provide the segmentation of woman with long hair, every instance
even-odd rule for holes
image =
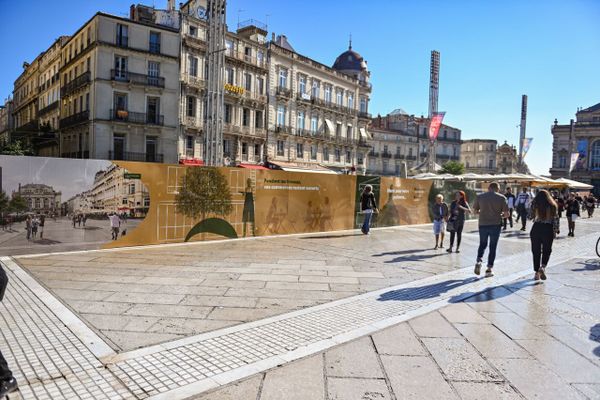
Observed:
[[[565,207],[568,224],[569,232],[567,236],[574,237],[575,222],[580,216],[580,206],[579,202],[576,197],[572,192],[569,198],[566,203],[566,207]]]
[[[534,271],[535,271],[534,280],[546,280],[545,269],[547,265],[552,251],[555,229],[555,222],[558,212],[558,206],[547,190],[540,190],[533,200],[531,209],[534,223],[530,233],[531,245],[533,257]]]
[[[455,194],[455,199],[450,206],[450,212],[449,225],[452,225],[452,229],[450,229],[450,245],[447,252],[452,254],[455,236],[457,240],[456,253],[460,253],[460,247],[465,218],[465,214],[471,212],[466,195],[464,191],[457,191]]]

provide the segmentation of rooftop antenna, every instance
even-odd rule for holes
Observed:
[[[265,24],[268,31],[268,21],[270,14],[266,14],[265,17]]]
[[[238,9],[237,12],[237,26],[239,30],[240,24],[240,14],[246,10],[240,9]]]
[[[349,37],[349,50],[352,50],[352,35],[350,32]]]

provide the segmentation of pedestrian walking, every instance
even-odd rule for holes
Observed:
[[[592,218],[594,212],[595,206],[595,199],[591,194],[585,198],[585,206],[588,214],[588,218]]]
[[[456,238],[456,253],[460,253],[460,247],[466,214],[471,212],[466,196],[465,191],[457,191],[455,194],[455,199],[450,206],[450,216],[448,222],[448,229],[450,232],[450,245],[447,251],[448,253],[452,253],[452,249]]]
[[[526,187],[523,187],[521,193],[517,196],[516,201],[516,206],[518,217],[521,221],[522,226],[521,231],[525,231],[526,229],[527,218],[529,205],[531,200],[531,196],[528,192]]]
[[[567,217],[569,232],[567,236],[574,237],[575,222],[580,216],[580,205],[574,194],[571,194],[569,198],[566,203],[566,217]]]
[[[86,226],[87,216],[86,214],[83,214],[82,219],[84,228]]]
[[[510,228],[513,228],[513,213],[515,206],[515,202],[516,198],[514,194],[512,193],[512,189],[508,186],[506,190],[505,196],[507,200],[508,212],[508,217],[503,219],[503,230],[507,230],[507,222],[511,223],[510,224]]]
[[[432,206],[431,210],[433,215],[433,230],[435,237],[435,245],[434,249],[443,248],[443,241],[445,233],[446,223],[448,219],[449,213],[448,205],[442,201],[444,200],[442,193],[435,196],[435,202]]]
[[[508,210],[506,199],[504,196],[498,193],[499,187],[498,183],[494,182],[489,185],[487,192],[477,196],[474,203],[473,209],[475,213],[479,214],[479,234],[480,240],[474,272],[477,276],[480,274],[484,252],[489,244],[488,262],[485,276],[489,277],[493,276],[493,269],[498,241],[502,226],[502,218],[507,216]]]
[[[119,236],[120,224],[120,220],[119,216],[115,213],[113,213],[107,218],[109,218],[111,226],[112,240],[117,240]]]
[[[8,366],[8,363],[0,351],[0,399],[17,390],[18,386],[17,382]],[[0,301],[2,301],[8,284],[8,277],[0,264]]]
[[[25,224],[26,228],[26,232],[27,240],[31,240],[32,230],[32,219],[30,215],[29,214],[26,218]]]
[[[73,228],[76,228],[77,216],[78,215],[74,214],[72,216],[72,220]]]
[[[552,246],[555,235],[556,227],[556,219],[558,212],[558,207],[547,190],[540,190],[533,200],[532,205],[533,226],[530,233],[531,247],[533,256],[534,280],[546,280],[546,275],[545,271],[552,251]]]
[[[38,229],[39,223],[37,216],[34,216],[31,223],[31,235],[33,240],[35,240],[37,236]]]
[[[360,197],[361,211],[364,215],[364,219],[363,224],[361,230],[363,234],[368,235],[369,233],[371,220],[373,213],[378,213],[377,205],[373,191],[372,185],[366,185]]]
[[[41,215],[39,221],[39,227],[40,239],[43,239],[44,230],[45,220],[45,216],[43,215]]]

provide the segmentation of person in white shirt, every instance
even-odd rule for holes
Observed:
[[[518,194],[515,204],[519,218],[521,219],[522,226],[521,231],[525,231],[526,228],[528,209],[532,198],[526,187],[523,187],[522,192]]]
[[[112,240],[117,240],[118,238],[120,228],[120,224],[121,222],[119,216],[115,213],[112,214],[108,216],[109,221],[110,220],[112,236]]]
[[[507,205],[509,210],[508,217],[503,219],[503,230],[507,230],[507,222],[509,222],[512,229],[513,225],[513,213],[515,206],[516,196],[512,193],[512,189],[508,186],[506,190],[505,196],[507,200]]]

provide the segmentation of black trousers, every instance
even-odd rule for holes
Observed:
[[[553,224],[535,222],[530,232],[531,246],[533,257],[534,271],[538,271],[541,265],[546,266],[548,263],[552,250],[552,246],[554,238]]]
[[[6,381],[11,379],[14,376],[8,367],[7,363],[1,352],[0,353],[0,382]]]
[[[451,249],[453,245],[456,236],[457,242],[457,249],[459,248],[461,243],[462,233],[464,226],[464,220],[456,220],[454,224],[455,226],[455,231],[450,232],[450,247]]]
[[[507,227],[507,221],[508,223],[509,221],[511,229],[513,226],[513,210],[511,207],[509,210],[509,217],[503,219],[503,228],[506,229]]]

